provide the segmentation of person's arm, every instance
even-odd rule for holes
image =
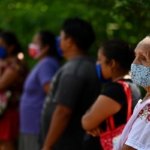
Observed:
[[[55,110],[53,114],[52,119],[48,132],[44,145],[43,149],[41,150],[50,150],[62,134],[66,128],[71,117],[72,111],[71,109],[62,105],[58,105]]]
[[[111,98],[107,96],[103,95],[100,95],[96,101],[90,109],[90,110],[86,112],[86,113],[82,118],[82,126],[86,131],[90,131],[94,129],[98,128],[99,125],[106,119],[110,116],[114,115],[116,113],[121,109],[121,105]]]
[[[98,127],[94,129],[86,132],[88,134],[94,137],[101,135],[100,134],[100,128]]]
[[[50,82],[46,82],[43,86],[43,88],[46,94],[48,94],[48,93],[50,90]]]
[[[18,77],[18,73],[17,69],[13,68],[15,69],[11,68],[7,67],[9,68],[5,69],[4,73],[3,73],[1,77],[0,75],[0,90],[5,90],[6,89],[16,81]]]
[[[45,142],[43,146],[43,150],[48,150],[53,147],[53,146],[60,137],[64,132],[69,122],[73,112],[80,98],[81,92],[83,91],[84,85],[83,79],[71,74],[72,75],[64,74],[60,77],[55,97],[56,100],[57,98],[57,105],[53,113],[51,122],[49,126],[49,130],[47,134],[47,136]]]
[[[138,149],[134,149],[134,148],[124,144],[123,148],[121,149],[124,150],[136,150]]]
[[[57,70],[53,65],[54,64],[50,61],[52,60],[46,59],[45,60],[41,62],[38,72],[38,76],[37,74],[40,83],[43,88],[44,92],[47,94],[50,90],[50,83],[53,77]]]

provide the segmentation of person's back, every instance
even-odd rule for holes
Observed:
[[[45,137],[48,130],[50,119],[51,121],[52,114],[57,104],[67,105],[69,107],[73,109],[72,116],[70,120],[68,125],[63,134],[55,145],[57,150],[58,149],[65,149],[66,146],[71,149],[79,149],[81,148],[84,132],[81,126],[81,118],[82,116],[89,107],[92,104],[99,93],[99,83],[96,72],[95,67],[95,61],[90,58],[86,57],[81,57],[72,60],[68,62],[63,66],[55,77],[54,79],[52,92],[47,96],[46,103],[43,116],[44,116],[42,129]],[[61,90],[63,89],[63,91],[60,91],[59,90],[55,91],[57,84],[61,84],[60,87]],[[58,101],[57,97],[62,97],[62,99]],[[68,81],[70,81],[70,85],[67,84]]]
[[[53,82],[51,88],[51,92],[48,96],[46,100],[43,112],[42,122],[43,148],[45,150],[53,149],[54,150],[78,150],[82,149],[82,145],[84,132],[81,126],[81,117],[83,114],[89,107],[93,102],[95,97],[99,94],[99,83],[98,78],[96,72],[95,61],[88,57],[88,51],[95,39],[95,35],[91,25],[87,22],[81,19],[76,18],[72,18],[65,21],[62,28],[60,39],[60,43],[64,58],[66,58],[68,61],[57,73],[53,79]]]

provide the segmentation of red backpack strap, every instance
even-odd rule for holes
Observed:
[[[127,105],[127,116],[126,121],[128,121],[132,114],[132,99],[131,90],[129,84],[124,81],[117,81],[118,83],[122,85],[123,88],[126,95]],[[112,116],[108,118],[107,123],[107,130],[111,130],[115,129],[115,126],[114,117]]]
[[[127,105],[127,116],[126,120],[127,122],[130,118],[132,114],[132,94],[129,84],[124,81],[118,81],[118,83],[120,83],[123,87],[126,95]]]

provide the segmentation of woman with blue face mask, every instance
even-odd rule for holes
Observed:
[[[141,86],[145,89],[147,93],[143,100],[140,100],[136,106],[136,107],[132,116],[128,122],[122,134],[122,136],[118,146],[118,150],[149,150],[150,148],[150,36],[149,36],[145,38],[136,46],[135,53],[136,56],[131,66],[131,74],[133,82]]]
[[[131,115],[132,111],[132,105],[131,103],[136,100],[137,101],[140,97],[140,92],[138,87],[134,84],[132,82],[130,79],[126,79],[125,77],[128,73],[130,69],[130,66],[134,58],[134,53],[129,47],[127,43],[121,40],[119,40],[113,39],[106,42],[100,47],[98,54],[98,60],[97,60],[101,67],[99,70],[105,80],[111,79],[111,81],[105,84],[101,91],[100,95],[90,109],[86,112],[82,118],[82,126],[85,131],[89,134],[93,136],[98,136],[107,133],[109,126],[110,117],[112,121],[113,119],[113,128],[118,128],[125,125],[127,121]],[[109,149],[101,142],[102,147],[106,150],[111,150],[113,149],[111,148]],[[118,135],[120,136],[122,131],[122,129]],[[128,89],[128,94],[125,89]],[[123,84],[127,86],[124,88]],[[130,100],[128,97],[130,93]],[[104,139],[107,141],[108,137]],[[114,143],[113,147],[117,145],[115,144]],[[130,104],[129,106],[128,108],[128,104]],[[117,136],[113,138],[115,139]],[[101,137],[100,140],[102,139]]]

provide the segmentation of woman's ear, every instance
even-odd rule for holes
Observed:
[[[120,66],[118,62],[113,59],[110,61],[110,65],[113,70],[118,70]]]
[[[117,67],[117,63],[113,58],[110,62],[110,64],[112,68],[116,68]]]
[[[71,47],[73,45],[74,41],[72,38],[67,38],[67,43],[66,41],[67,47]]]

